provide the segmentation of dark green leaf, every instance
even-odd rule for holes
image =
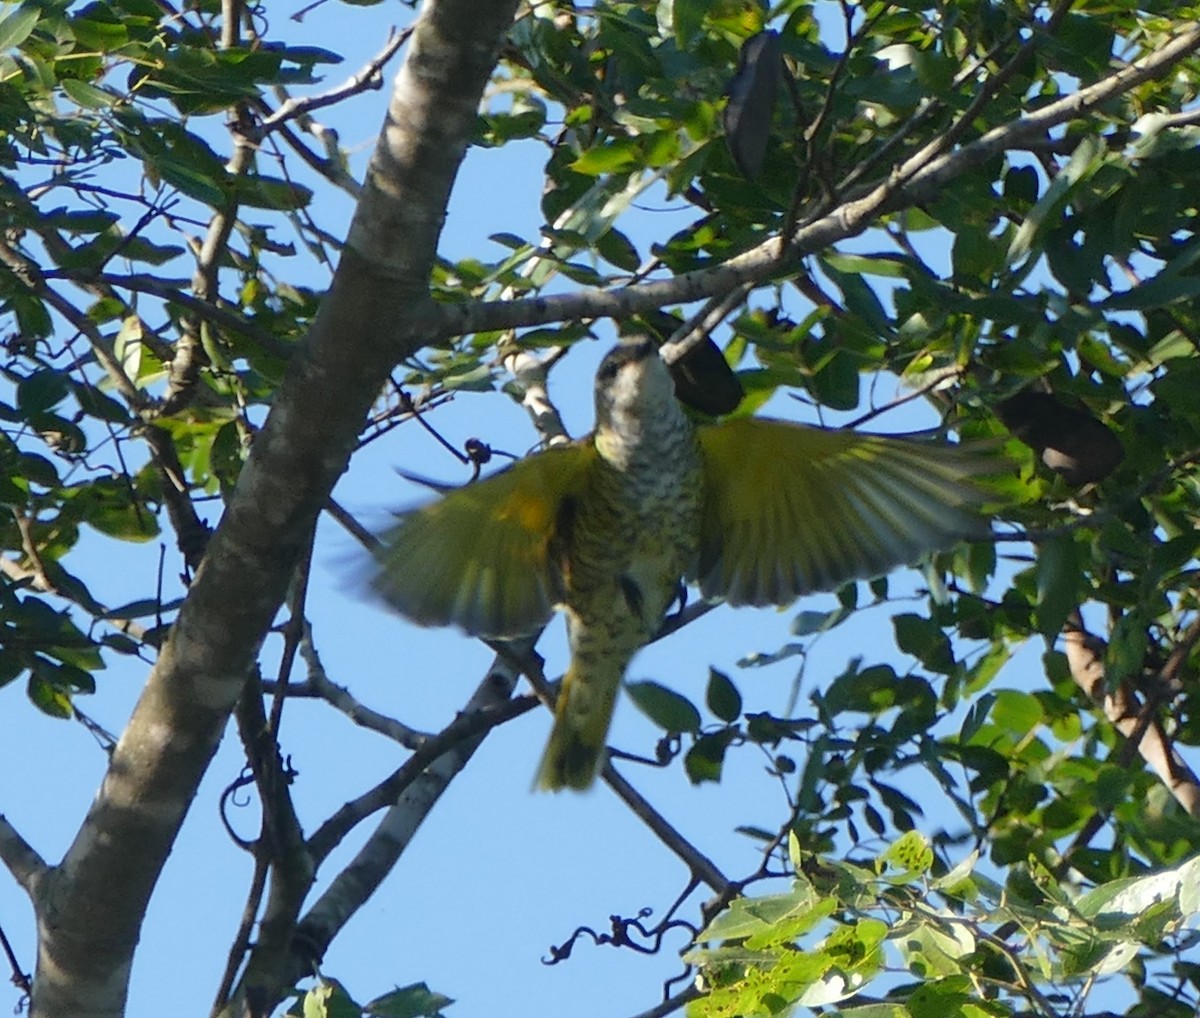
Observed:
[[[854,667],[837,677],[822,696],[822,705],[833,717],[844,711],[855,711],[874,715],[895,705],[899,678],[891,666],[880,664],[859,671]]]
[[[720,781],[725,753],[736,733],[733,729],[727,728],[715,733],[705,734],[699,737],[685,755],[684,759],[685,769],[689,779],[694,784]]]
[[[687,698],[653,681],[626,682],[626,688],[635,703],[652,722],[673,735],[688,732],[698,732],[701,726],[701,718],[698,710]]]
[[[706,693],[706,702],[709,709],[717,718],[728,723],[736,721],[742,712],[742,698],[736,687],[726,674],[714,668],[710,668],[708,685]]]
[[[1037,201],[1039,190],[1039,180],[1036,170],[1029,166],[1017,166],[1009,169],[1004,176],[1004,198],[1011,202],[1018,202],[1032,204]]]
[[[948,639],[938,624],[931,619],[904,612],[892,619],[897,645],[901,650],[912,655],[933,671],[947,674],[954,669],[954,655]]]
[[[28,415],[48,410],[64,399],[68,392],[68,385],[63,373],[50,368],[44,368],[20,381],[17,388],[17,404],[21,411]]]
[[[1070,535],[1049,538],[1040,545],[1037,562],[1037,594],[1036,614],[1038,631],[1044,635],[1053,636],[1059,633],[1069,613],[1078,606],[1084,580],[1075,543]]]
[[[261,176],[238,178],[235,194],[240,203],[253,207],[286,211],[295,211],[306,207],[311,203],[313,195],[310,189],[286,180]]]
[[[741,49],[738,69],[727,85],[728,102],[723,117],[727,145],[737,167],[747,179],[756,180],[760,175],[770,139],[774,107],[784,69],[779,33],[768,30],[759,33],[746,40]]]
[[[151,166],[166,183],[170,184],[185,194],[215,208],[220,208],[226,203],[224,187],[226,181],[208,175],[170,157],[163,156],[147,160],[147,164]]]
[[[371,1001],[364,1008],[364,1013],[381,1018],[438,1018],[442,1010],[454,1002],[451,998],[431,990],[424,982],[418,982],[395,990]]]
[[[118,98],[102,88],[83,81],[68,78],[63,80],[62,87],[67,96],[82,107],[92,109],[102,109],[118,103]]]

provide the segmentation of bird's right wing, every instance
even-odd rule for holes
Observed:
[[[381,536],[377,573],[371,585],[394,608],[420,625],[458,625],[470,634],[501,638],[525,635],[545,624],[564,595],[562,567],[555,541],[566,515],[586,483],[589,467],[596,457],[594,446],[586,443],[548,450],[524,459],[497,474],[453,490],[431,504],[400,516],[398,524]]]
[[[705,493],[698,559],[688,578],[697,581],[704,595],[737,604],[785,604],[810,591],[832,589],[849,580],[877,576],[955,542],[988,534],[985,505],[997,500],[978,480],[1004,469],[994,451],[845,431],[830,431],[770,419],[744,418],[698,429],[705,466]]]

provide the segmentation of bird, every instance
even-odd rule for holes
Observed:
[[[456,625],[470,635],[503,641],[540,632],[558,608],[566,615],[570,658],[557,698],[553,727],[535,779],[536,788],[552,791],[589,788],[606,758],[605,743],[617,696],[631,659],[656,633],[687,582],[697,585],[703,598],[738,605],[786,605],[803,595],[886,573],[936,550],[989,533],[985,508],[993,499],[980,478],[996,472],[995,457],[969,446],[814,427],[777,419],[737,416],[709,424],[694,424],[676,398],[671,377],[651,338],[635,336],[616,345],[601,361],[595,380],[595,430],[582,440],[532,454],[486,478],[447,491],[427,506],[403,513],[380,540],[371,586],[392,608],[421,626]]]

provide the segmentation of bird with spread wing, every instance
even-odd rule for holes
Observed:
[[[853,579],[876,577],[940,548],[989,533],[982,510],[991,499],[978,478],[996,472],[995,456],[949,444],[815,428],[779,420],[746,418],[695,426],[675,398],[672,379],[650,339],[622,343],[606,355],[596,375],[596,431],[582,441],[533,455],[486,479],[450,491],[431,504],[403,515],[382,540],[374,586],[395,609],[420,625],[457,625],[470,634],[505,640],[538,631],[559,607],[567,616],[570,660],[557,701],[554,726],[536,778],[539,788],[588,788],[600,767],[617,693],[632,656],[654,636],[685,581],[697,584],[704,597],[740,605],[784,605],[809,592],[831,589]]]

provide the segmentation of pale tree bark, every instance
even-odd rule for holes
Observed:
[[[1200,778],[1193,772],[1172,742],[1159,717],[1162,705],[1152,701],[1144,702],[1127,679],[1110,688],[1105,673],[1106,642],[1087,631],[1079,609],[1071,612],[1062,634],[1064,649],[1072,678],[1079,687],[1103,709],[1106,719],[1129,741],[1119,760],[1122,766],[1131,766],[1134,751],[1153,770],[1182,808],[1192,817],[1200,817]],[[1167,688],[1178,681],[1177,671],[1186,657],[1186,653],[1172,654],[1159,678],[1162,687]],[[1098,816],[1094,829],[1089,825],[1087,838],[1076,839],[1078,844],[1084,844],[1100,828]],[[1190,651],[1200,633],[1195,624],[1185,650]]]
[[[428,0],[419,17],[331,290],[277,397],[166,645],[119,743],[92,808],[60,865],[41,867],[18,838],[5,837],[6,856],[21,855],[38,920],[39,947],[31,1010],[39,1018],[107,1018],[123,1013],[131,962],[149,897],[261,644],[286,594],[288,584],[320,509],[346,465],[370,406],[396,360],[426,341],[413,325],[429,300],[427,284],[451,188],[474,127],[478,105],[517,0]]]

